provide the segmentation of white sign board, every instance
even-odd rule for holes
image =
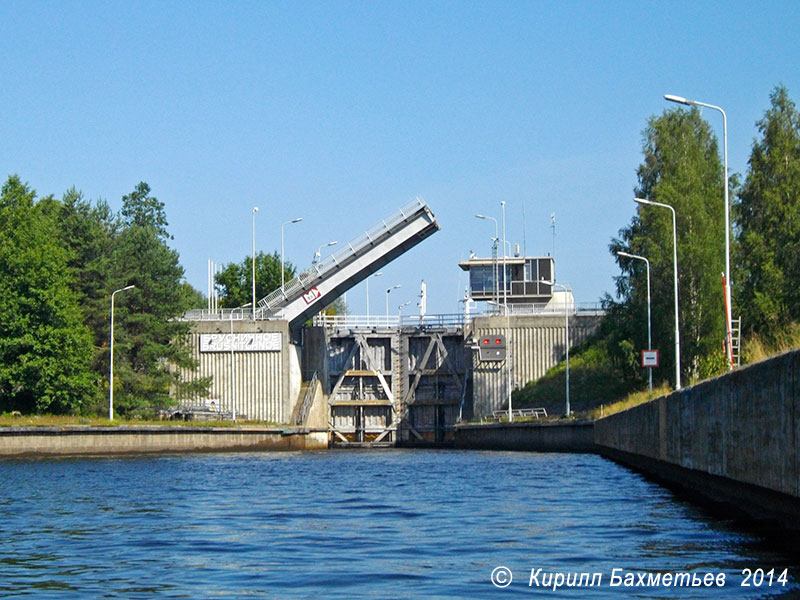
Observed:
[[[280,332],[268,333],[200,334],[200,352],[228,352],[232,351],[239,352],[281,352],[282,338]]]
[[[641,355],[641,364],[643,368],[654,368],[659,366],[659,350],[642,350]]]

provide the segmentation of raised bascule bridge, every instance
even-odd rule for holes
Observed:
[[[396,316],[323,315],[323,308],[440,229],[432,210],[420,199],[416,199],[259,301],[256,308],[188,311],[183,318],[192,322],[190,341],[199,367],[185,376],[213,377],[209,398],[192,397],[188,405],[199,410],[213,401],[215,409],[236,418],[263,421],[328,432],[331,445],[393,445],[399,443],[447,443],[455,423],[488,416],[505,405],[510,388],[538,378],[561,360],[566,348],[565,311],[570,315],[569,346],[580,343],[598,327],[600,310],[575,305],[570,293],[553,293],[552,286],[541,283],[554,277],[552,257],[505,257],[502,268],[496,255],[491,259],[472,258],[458,266],[469,272],[471,296],[477,301],[504,297],[503,307],[494,301],[483,314]],[[490,355],[479,350],[481,340],[503,341],[503,350]],[[495,280],[506,286],[505,295],[498,292]],[[507,277],[496,277],[503,267]]]

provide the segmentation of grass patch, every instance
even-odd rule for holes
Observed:
[[[654,387],[652,395],[648,390],[639,391],[631,393],[625,398],[621,400],[607,404],[603,404],[586,412],[580,416],[585,419],[596,420],[634,407],[648,402],[653,399],[670,394],[674,390],[665,383],[658,387]]]
[[[622,380],[612,365],[603,339],[594,338],[573,349],[570,354],[570,408],[573,413],[582,415],[604,404],[625,398],[631,385]],[[512,398],[513,408],[529,408],[544,407],[551,418],[556,418],[560,415],[564,415],[566,408],[566,367],[564,361],[552,368],[541,378],[535,382],[530,382],[523,388],[514,392]]]
[[[764,337],[754,334],[743,340],[742,347],[742,360],[743,364],[750,364],[762,361],[782,353],[800,348],[800,323],[791,323],[782,330],[769,338]]]

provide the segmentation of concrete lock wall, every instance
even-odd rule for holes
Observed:
[[[562,452],[595,452],[593,422],[545,423],[519,422],[521,423],[501,423],[462,425],[457,426],[455,433],[455,448],[466,449],[522,450],[531,451]]]
[[[701,473],[800,498],[800,351],[795,351],[736,371],[598,421],[595,426],[595,440],[601,451],[626,460],[635,460],[640,457],[649,461],[648,469],[657,471],[660,465],[681,467],[684,474]]]
[[[181,369],[181,375],[186,379],[194,377],[213,377],[208,398],[218,400],[218,410],[231,412],[235,406],[237,414],[246,415],[247,419],[285,424],[290,418],[301,387],[300,350],[290,342],[288,322],[276,321],[203,321],[193,323],[189,338],[194,359],[199,363],[196,370]],[[254,339],[246,334],[278,334],[277,344],[270,344],[269,349],[255,350],[248,348],[248,342]],[[194,397],[181,402],[188,405],[203,406],[207,398]],[[233,344],[234,352],[229,351],[231,334],[238,336]],[[216,346],[210,347],[208,335],[213,335]],[[206,348],[201,348],[201,342],[205,338],[207,342]]]
[[[507,336],[507,359],[499,362],[483,362],[479,360],[477,351],[473,353],[473,401],[474,418],[484,417],[505,406],[509,388],[508,363],[512,365],[510,383],[512,390],[540,378],[563,359],[566,349],[566,332],[564,315],[512,316],[507,320],[503,316],[478,317],[473,320],[470,332],[474,341],[482,337],[503,334]],[[569,315],[569,344],[571,348],[583,342],[597,330],[601,318],[597,316]]]
[[[121,427],[11,428],[0,430],[0,456],[53,455],[91,455],[159,452],[296,450],[328,448],[327,431],[311,431],[285,430],[278,428],[211,428],[150,426],[152,427]]]

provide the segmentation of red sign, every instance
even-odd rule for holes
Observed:
[[[314,287],[309,290],[303,294],[303,298],[307,305],[311,304],[321,297],[321,294],[317,288],[318,287]]]
[[[641,350],[641,366],[644,368],[654,368],[659,367],[659,350]]]

